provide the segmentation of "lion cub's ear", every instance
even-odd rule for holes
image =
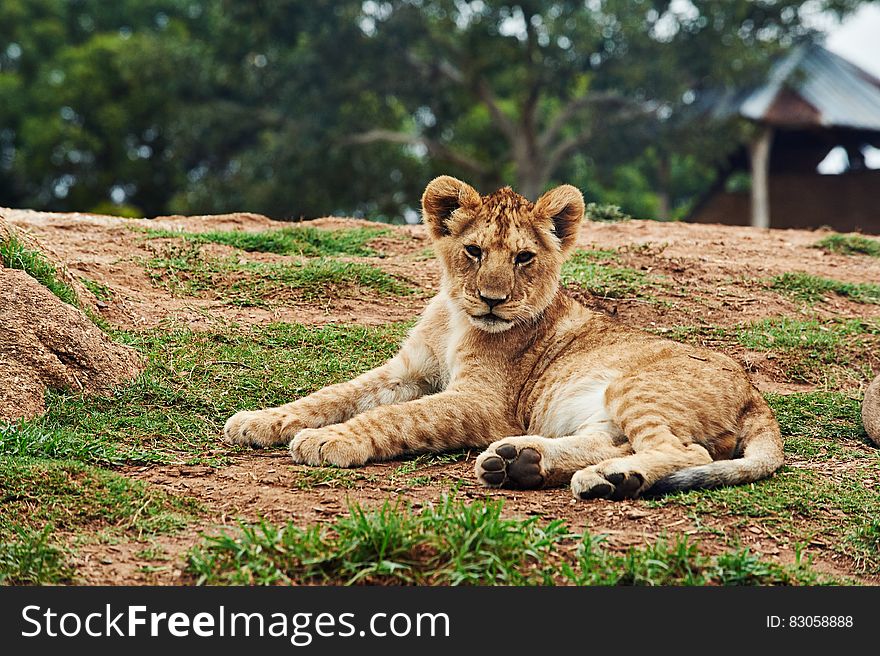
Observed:
[[[561,185],[547,192],[538,199],[535,205],[535,213],[539,218],[551,222],[553,232],[560,241],[562,253],[568,253],[573,247],[577,238],[579,226],[586,210],[582,193],[575,187],[571,185]]]
[[[440,176],[431,181],[428,185],[422,197],[423,220],[428,227],[432,237],[436,239],[451,234],[453,227],[452,223],[453,213],[459,209],[474,209],[480,205],[481,201],[479,193],[471,186],[451,176]]]

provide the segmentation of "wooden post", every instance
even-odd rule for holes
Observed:
[[[769,127],[764,127],[758,137],[751,145],[750,151],[751,169],[751,223],[752,227],[770,228],[769,183],[769,159],[773,133],[773,129]]]

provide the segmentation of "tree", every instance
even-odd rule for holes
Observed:
[[[396,217],[414,204],[429,177],[445,172],[467,178],[487,190],[508,183],[532,198],[556,180],[573,182],[645,216],[677,209],[706,181],[707,165],[725,154],[729,136],[693,121],[687,113],[688,103],[702,87],[745,82],[765,70],[771,56],[796,40],[812,36],[795,1],[529,0],[509,4],[479,0],[258,0],[246,3],[222,0],[6,0],[0,4],[0,204],[59,210],[95,210],[146,214],[251,211],[294,218],[339,212]],[[819,0],[814,8],[844,14],[860,4],[854,0]]]
[[[664,143],[662,160],[668,168],[669,145],[681,138],[682,126],[671,120],[698,88],[709,84],[744,83],[766,68],[771,56],[795,40],[813,35],[799,11],[801,2],[731,0],[727,2],[620,0],[499,3],[487,2],[398,0],[364,3],[363,28],[399,65],[391,69],[396,97],[406,104],[413,119],[408,130],[376,128],[350,137],[354,143],[386,142],[421,145],[432,160],[443,162],[492,186],[502,181],[513,182],[525,195],[535,198],[574,155],[611,135],[617,143],[628,141],[627,151],[643,149],[649,135]],[[840,14],[853,10],[858,2],[821,2],[822,9]],[[641,139],[626,139],[629,131]]]

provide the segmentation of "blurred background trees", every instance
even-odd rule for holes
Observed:
[[[803,9],[842,16],[858,8],[858,0],[773,1],[619,0],[497,2],[453,0],[256,0],[4,0],[0,5],[0,206],[142,215],[250,210],[284,219],[342,213],[397,220],[412,213],[427,179],[443,172],[469,179],[486,192],[506,183],[533,198],[550,185],[564,180],[584,188],[590,200],[617,204],[636,217],[680,217],[695,196],[712,184],[712,166],[727,154],[734,135],[723,129],[708,130],[687,111],[701,89],[744,85],[764,72],[777,53],[802,39],[816,38]]]

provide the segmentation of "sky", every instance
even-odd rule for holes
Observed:
[[[825,44],[828,49],[849,60],[880,79],[880,3],[873,3],[862,7],[840,25],[828,29],[829,34]]]

